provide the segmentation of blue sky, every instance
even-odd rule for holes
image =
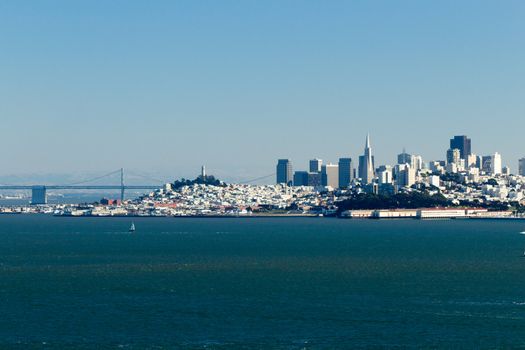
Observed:
[[[202,164],[224,179],[247,179],[273,173],[277,158],[291,158],[295,169],[305,169],[307,160],[315,156],[335,163],[342,155],[356,158],[362,151],[366,134],[370,131],[377,163],[392,163],[403,147],[427,160],[444,158],[450,136],[467,133],[472,139],[475,154],[503,153],[504,162],[516,170],[518,158],[524,156],[525,100],[525,1],[139,1],[0,1],[0,175],[26,173],[106,172],[122,167],[166,177],[188,177],[196,174]]]

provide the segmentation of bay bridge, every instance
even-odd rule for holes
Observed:
[[[124,169],[122,168],[104,175],[93,178],[72,183],[59,185],[55,184],[51,185],[18,185],[0,184],[0,190],[31,190],[31,204],[36,205],[47,204],[47,190],[120,190],[120,199],[124,201],[125,191],[128,190],[153,190],[162,187],[165,182],[161,180],[150,178],[146,176],[138,175],[139,177],[151,179],[158,184],[132,185],[126,185],[124,181]],[[120,174],[120,184],[108,185],[88,184],[99,180],[104,179],[116,174]]]

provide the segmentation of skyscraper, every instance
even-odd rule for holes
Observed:
[[[460,163],[461,156],[461,152],[459,149],[455,148],[453,149],[451,149],[447,150],[447,164],[451,164],[453,163],[457,165],[461,164]]]
[[[405,149],[403,149],[403,152],[397,156],[397,164],[411,164],[411,158],[412,156],[410,154],[406,153]]]
[[[372,155],[372,151],[370,143],[370,137],[371,136],[367,135],[364,152],[364,155],[359,157],[359,176],[365,184],[373,183],[374,175],[374,159]]]
[[[343,188],[347,188],[349,187],[353,177],[352,160],[351,158],[340,158],[338,163],[339,167],[339,187]]]
[[[334,164],[327,164],[322,166],[321,175],[322,181],[322,185],[325,186],[329,186],[333,188],[338,188],[339,186],[339,176],[338,165]]]
[[[393,172],[391,166],[387,166],[383,165],[384,166],[380,166],[377,170],[378,174],[378,180],[379,184],[392,184],[393,180]]]
[[[276,178],[277,184],[281,184],[292,185],[293,178],[292,177],[292,165],[289,159],[279,159],[276,168]]]
[[[491,173],[492,169],[492,156],[483,156],[482,159],[481,165],[481,169],[484,173],[489,174]]]
[[[465,161],[468,157],[468,156],[472,154],[471,149],[471,139],[464,135],[460,136],[454,136],[454,138],[450,140],[450,149],[459,149],[461,159],[465,159]]]
[[[309,173],[305,171],[296,171],[294,172],[293,181],[293,185],[296,186],[308,186],[308,175]]]
[[[492,175],[497,175],[502,174],[502,160],[501,155],[497,152],[492,156],[491,171]]]
[[[519,172],[518,174],[522,176],[525,176],[525,157],[519,160]]]
[[[317,173],[321,172],[322,162],[322,161],[323,160],[315,158],[317,159],[310,160],[309,163],[309,171],[312,173]]]

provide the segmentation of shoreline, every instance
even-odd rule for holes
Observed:
[[[431,218],[407,217],[387,217],[383,218],[373,217],[354,217],[328,216],[321,216],[314,214],[281,214],[249,215],[188,215],[184,216],[136,215],[109,215],[105,216],[95,215],[56,215],[45,213],[0,213],[0,216],[37,215],[48,216],[60,218],[118,218],[122,219],[126,218],[137,219],[135,218],[156,219],[242,219],[278,218],[305,218],[312,219],[316,218],[323,219],[325,218],[330,219],[355,220],[360,221],[375,221],[408,220],[425,221],[474,220],[488,220],[499,221],[503,220],[508,221],[518,221],[525,220],[525,217],[495,217],[491,216],[485,217],[476,216],[468,217],[453,217]]]

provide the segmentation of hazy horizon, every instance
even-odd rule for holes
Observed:
[[[472,139],[472,151],[479,155],[502,153],[504,164],[517,171],[517,160],[525,155],[519,144],[525,127],[524,77],[525,2],[517,1],[368,2],[360,1],[315,1],[187,2],[68,1],[40,2],[0,1],[0,119],[3,125],[0,140],[0,181],[12,175],[89,177],[122,167],[163,179],[196,176],[204,163],[212,174],[229,181],[247,180],[273,173],[278,158],[291,158],[295,170],[306,170],[308,160],[316,157],[335,164],[340,156],[356,159],[363,151],[366,134],[370,132],[376,164],[393,164],[404,147],[410,153],[421,155],[425,161],[444,159],[450,137],[466,134]]]

